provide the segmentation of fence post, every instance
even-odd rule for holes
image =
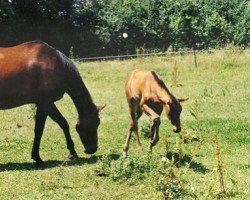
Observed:
[[[194,61],[196,69],[198,67],[197,62],[196,53],[194,49],[193,48]]]

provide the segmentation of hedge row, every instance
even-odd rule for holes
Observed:
[[[214,0],[101,0],[53,0],[49,1],[45,0],[1,0],[0,5],[0,46],[7,46],[19,43],[23,41],[38,39],[43,40],[60,49],[67,54],[73,49],[75,56],[84,57],[92,56],[115,55],[131,53],[137,53],[141,51],[159,51],[164,52],[170,47],[175,50],[182,49],[204,49],[218,47],[222,47],[229,43],[242,46],[249,46],[250,42],[250,4],[249,0],[232,0],[228,1]],[[122,33],[127,33],[128,37],[124,38]]]

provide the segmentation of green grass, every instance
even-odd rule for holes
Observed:
[[[213,54],[197,54],[198,68],[195,68],[192,55],[152,57],[121,61],[104,61],[80,63],[76,63],[96,105],[107,104],[106,108],[100,113],[101,123],[99,130],[99,144],[100,148],[96,154],[91,156],[84,154],[82,145],[74,128],[77,116],[75,108],[70,98],[66,95],[56,104],[70,124],[72,137],[75,143],[80,159],[71,162],[67,158],[68,153],[62,131],[52,120],[48,119],[41,145],[41,156],[46,162],[47,167],[43,169],[35,169],[30,156],[34,134],[33,107],[28,105],[10,110],[1,111],[0,122],[1,131],[0,138],[0,199],[125,199],[161,199],[165,190],[172,192],[173,197],[181,199],[215,199],[221,197],[215,194],[220,189],[219,184],[215,151],[212,141],[212,134],[217,133],[224,163],[226,196],[221,198],[238,199],[248,199],[250,191],[250,163],[250,137],[249,133],[250,127],[250,80],[250,57],[249,53],[237,53],[220,52]],[[183,134],[197,134],[203,142],[191,141],[183,143],[179,136],[171,131],[171,127],[165,115],[161,116],[162,122],[160,129],[160,141],[154,148],[153,153],[149,155],[149,140],[144,136],[150,122],[147,116],[143,116],[139,122],[143,147],[143,152],[137,149],[135,140],[131,141],[129,159],[121,158],[122,148],[128,129],[129,117],[124,90],[124,83],[129,73],[135,68],[154,70],[160,75],[172,93],[178,96],[190,97],[188,101],[183,104],[182,120],[183,128]],[[174,164],[162,158],[166,156],[166,143],[169,143],[169,152],[182,155],[183,159]],[[173,80],[177,81],[182,87],[171,87]],[[173,73],[174,67],[177,67],[178,73]],[[199,143],[200,145],[196,152],[192,154]],[[168,178],[174,174],[176,178]]]

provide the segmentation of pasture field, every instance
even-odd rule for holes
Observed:
[[[250,71],[250,54],[246,52],[219,52],[209,54],[205,53],[197,54],[198,69],[194,65],[193,55],[183,55],[141,58],[121,61],[103,61],[76,63],[96,105],[107,104],[106,108],[100,113],[101,123],[99,130],[99,149],[97,153],[91,156],[83,153],[83,148],[79,138],[74,128],[77,116],[75,108],[69,96],[65,95],[63,99],[57,102],[58,107],[70,124],[72,136],[80,159],[71,161],[67,159],[68,153],[62,131],[52,120],[48,119],[42,140],[40,153],[46,164],[46,168],[36,170],[30,157],[33,140],[34,118],[34,106],[28,105],[10,110],[0,111],[0,199],[83,199],[91,200],[128,199],[165,199],[169,198],[184,199],[249,199],[250,193]],[[174,95],[189,97],[188,101],[183,104],[183,110],[181,117],[183,130],[180,135],[172,132],[170,124],[163,112],[161,119],[160,134],[160,142],[154,147],[152,155],[149,151],[149,140],[146,136],[150,124],[149,117],[143,116],[138,123],[143,146],[142,152],[137,149],[135,139],[131,141],[129,158],[122,158],[122,147],[128,130],[129,118],[124,91],[124,84],[128,74],[136,68],[154,70],[159,74]],[[225,193],[218,194],[222,189],[220,180],[224,182]]]

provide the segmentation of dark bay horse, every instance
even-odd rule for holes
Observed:
[[[149,116],[153,123],[151,127],[150,138],[151,138],[150,145],[150,150],[159,140],[159,136],[160,116],[164,108],[167,116],[171,123],[173,127],[174,132],[181,132],[180,116],[182,109],[180,102],[187,100],[187,98],[177,98],[173,95],[169,91],[164,83],[156,73],[152,71],[140,70],[134,70],[128,78],[125,85],[125,89],[131,120],[129,130],[124,146],[123,150],[123,154],[125,157],[128,155],[129,145],[132,133],[133,132],[135,133],[138,146],[141,147],[140,139],[138,133],[138,120],[141,116],[143,112]]]
[[[78,157],[69,131],[69,126],[66,120],[56,107],[54,102],[62,98],[65,92],[71,97],[76,107],[79,117],[77,121],[76,128],[82,143],[85,148],[85,153],[92,154],[96,152],[98,147],[98,141],[97,130],[100,123],[99,112],[103,107],[97,107],[92,101],[91,96],[84,83],[76,67],[71,60],[62,53],[43,42],[39,41],[31,41],[12,47],[4,48],[0,48],[0,109],[9,109],[27,104],[36,104],[37,108],[35,122],[35,134],[31,157],[35,160],[37,165],[42,165],[44,161],[40,158],[39,151],[40,143],[44,128],[47,116],[51,117],[62,129],[66,139],[67,147],[70,153],[70,157]]]

